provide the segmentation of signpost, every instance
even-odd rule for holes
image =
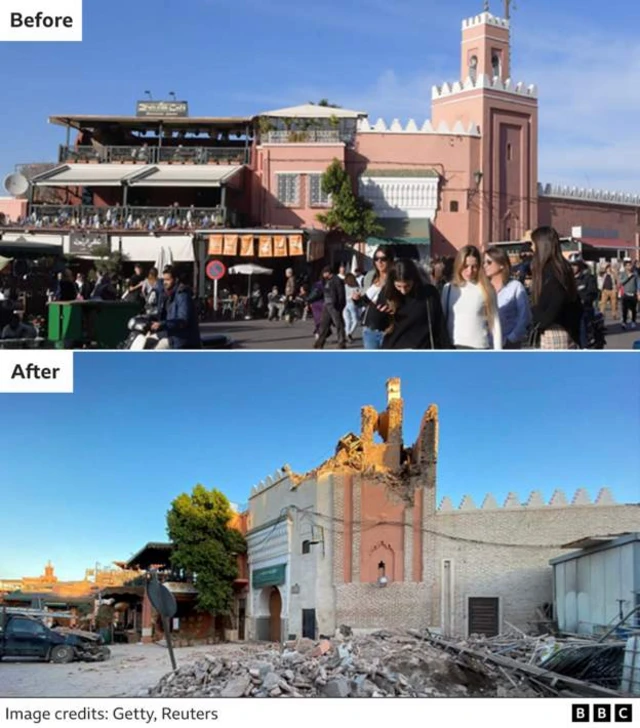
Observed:
[[[176,671],[177,667],[172,644],[169,620],[173,618],[177,612],[177,604],[174,595],[162,584],[158,580],[157,574],[152,572],[150,580],[147,585],[147,594],[152,605],[161,616],[163,628],[173,670]]]
[[[218,281],[223,278],[226,273],[226,266],[220,260],[211,260],[206,266],[205,271],[208,278],[213,281],[213,311],[214,317],[218,307]]]

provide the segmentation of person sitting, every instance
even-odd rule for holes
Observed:
[[[202,348],[197,314],[191,291],[188,286],[180,282],[173,266],[166,266],[163,272],[165,295],[159,315],[161,320],[152,324],[151,330],[163,336],[158,345],[157,349],[198,349]]]
[[[268,321],[279,320],[282,318],[284,310],[284,297],[280,294],[277,286],[274,286],[268,296]]]
[[[35,328],[22,322],[20,316],[14,313],[11,317],[8,324],[2,329],[2,334],[1,338],[4,340],[36,339],[36,332]]]

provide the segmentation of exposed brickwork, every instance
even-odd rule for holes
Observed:
[[[353,516],[354,520],[353,543],[353,554],[352,577],[353,582],[359,582],[360,578],[361,538],[362,502],[362,488],[360,478],[355,478],[353,484]],[[342,509],[337,517],[342,519]]]
[[[413,579],[413,543],[414,539],[413,528],[413,508],[408,508],[405,510],[404,527],[404,582],[411,582]]]
[[[359,629],[398,628],[425,628],[429,626],[429,594],[425,584],[410,583],[392,583],[382,589],[374,584],[362,584],[340,585],[336,587],[337,611],[337,624],[346,624]]]
[[[344,517],[344,485],[341,477],[332,476],[333,498],[333,511],[335,520],[331,522],[330,531],[333,535],[333,580],[335,584],[343,583],[344,577],[343,561],[344,545],[344,529],[341,521]],[[354,553],[356,551],[354,543]]]

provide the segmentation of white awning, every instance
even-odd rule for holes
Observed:
[[[154,264],[162,247],[168,252],[175,263],[194,262],[192,235],[168,235],[124,235],[111,236],[113,249],[119,249],[132,261]]]
[[[132,165],[108,164],[68,164],[53,169],[36,176],[32,180],[32,185],[43,187],[74,186],[121,186],[126,179],[141,172],[143,168]]]
[[[219,187],[228,181],[242,169],[242,165],[158,165],[139,169],[127,180],[131,186],[150,187]]]
[[[366,112],[350,110],[342,108],[324,106],[312,104],[305,104],[297,106],[291,107],[260,113],[260,116],[274,118],[292,118],[329,119],[333,117],[340,119],[356,119],[369,116]]]

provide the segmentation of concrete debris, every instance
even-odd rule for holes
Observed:
[[[353,636],[350,629],[342,627],[334,640],[323,639],[318,642],[302,639],[287,643],[284,647],[268,646],[261,652],[232,658],[208,654],[201,660],[179,668],[177,672],[165,676],[150,692],[150,696],[167,698],[184,697],[382,697],[395,696],[418,697],[534,697],[538,694],[527,681],[481,663],[459,658],[426,641],[421,633],[381,631],[364,636]]]

